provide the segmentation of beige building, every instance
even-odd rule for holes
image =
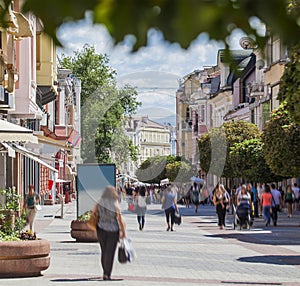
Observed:
[[[214,127],[218,127],[227,121],[238,121],[243,120],[254,123],[262,130],[266,122],[269,120],[271,112],[279,106],[279,102],[277,99],[279,88],[280,79],[283,73],[287,55],[286,49],[282,46],[278,37],[270,36],[266,49],[266,59],[263,59],[260,52],[254,48],[250,39],[245,37],[241,39],[240,44],[243,49],[232,51],[232,59],[236,65],[238,72],[226,61],[224,50],[219,50],[217,56],[217,65],[213,67],[205,68],[201,70],[197,70],[184,77],[177,92],[176,111],[177,116],[176,121],[177,155],[190,159],[193,165],[197,166],[198,155],[197,152],[197,139],[210,129]]]
[[[121,172],[130,176],[134,178],[136,169],[140,166],[141,163],[151,157],[158,156],[167,156],[171,155],[170,129],[169,126],[165,126],[151,120],[146,116],[141,117],[131,117],[128,121],[126,128],[126,133],[132,141],[134,145],[138,147],[139,151],[139,155],[137,163],[131,162],[124,164],[123,169]]]

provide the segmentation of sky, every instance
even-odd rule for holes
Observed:
[[[133,36],[126,36],[122,43],[115,45],[105,26],[101,25],[93,25],[91,20],[87,19],[81,21],[63,24],[58,32],[58,37],[65,48],[58,50],[58,54],[63,53],[70,56],[76,51],[81,50],[85,43],[94,46],[97,53],[107,54],[110,60],[110,65],[117,73],[117,81],[119,86],[129,84],[137,89],[139,95],[138,100],[142,101],[142,106],[138,110],[137,115],[147,116],[152,120],[162,124],[169,123],[174,126],[175,124],[175,102],[176,92],[179,86],[179,80],[190,73],[205,66],[211,66],[216,64],[218,50],[224,48],[222,42],[210,41],[207,34],[200,34],[191,44],[187,50],[181,48],[179,44],[165,41],[161,32],[153,29],[148,31],[148,46],[140,49],[133,54],[131,50],[134,39]],[[240,49],[239,42],[242,34],[239,30],[235,30],[229,40],[233,49]]]

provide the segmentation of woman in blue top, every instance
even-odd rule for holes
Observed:
[[[176,194],[172,192],[172,191],[171,187],[167,187],[167,191],[162,199],[162,201],[164,208],[166,217],[167,227],[167,231],[172,230],[170,231],[174,231],[173,225],[174,226],[175,209],[178,213],[178,209],[176,199]],[[170,217],[171,219],[171,225],[170,222]]]
[[[29,228],[32,233],[34,231],[33,226],[34,220],[37,212],[36,205],[39,201],[39,196],[35,193],[34,189],[34,185],[29,185],[29,190],[27,195],[25,196],[23,208],[26,210],[26,225],[29,224]]]

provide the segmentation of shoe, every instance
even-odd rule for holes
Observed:
[[[174,231],[173,227],[172,229],[171,227],[171,231]]]
[[[111,280],[111,277],[107,275],[103,275],[103,280]]]
[[[141,232],[142,228],[142,225],[140,223],[139,225],[139,229]]]
[[[165,230],[169,231],[170,229],[170,227],[169,227]]]

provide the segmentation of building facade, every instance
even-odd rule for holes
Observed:
[[[129,118],[126,128],[126,132],[127,136],[131,139],[134,145],[138,147],[139,151],[139,154],[137,162],[129,162],[125,164],[122,168],[121,172],[135,178],[135,173],[137,168],[139,167],[141,163],[151,157],[158,156],[167,156],[171,155],[171,138],[172,130],[169,126],[165,126],[155,122],[145,116],[143,117],[133,117]]]
[[[33,184],[36,190],[43,198],[47,195],[53,203],[55,200],[56,190],[62,187],[55,182],[58,181],[70,184],[74,176],[76,162],[80,161],[80,81],[72,78],[71,91],[67,93],[65,86],[59,87],[56,57],[56,48],[52,39],[43,33],[43,26],[40,20],[30,13],[24,15],[19,12],[23,2],[22,0],[15,0],[8,14],[9,27],[1,27],[1,48],[0,73],[3,77],[0,88],[0,112],[0,159],[1,170],[0,175],[0,188],[6,188],[14,186],[20,194],[24,195],[29,184]]]

